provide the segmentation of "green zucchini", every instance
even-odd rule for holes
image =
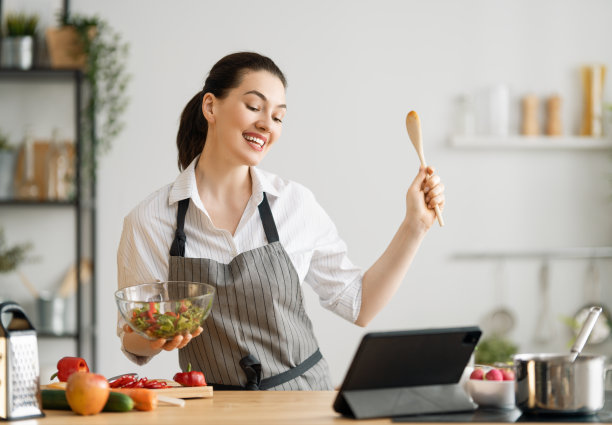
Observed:
[[[52,410],[71,410],[67,400],[65,390],[53,389],[42,389],[41,394],[43,409]],[[134,402],[130,397],[125,394],[111,391],[108,399],[103,411],[110,412],[123,412],[132,410],[134,406]]]
[[[103,410],[103,411],[116,412],[123,412],[132,410],[134,406],[134,402],[132,398],[125,394],[120,393],[111,391],[109,395],[109,398]]]
[[[41,391],[42,405],[43,409],[54,410],[71,410],[66,398],[65,390],[55,389],[42,389]]]

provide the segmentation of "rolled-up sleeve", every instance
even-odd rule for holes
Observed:
[[[355,322],[360,312],[363,274],[363,270],[352,263],[348,256],[347,245],[341,238],[334,223],[329,216],[311,195],[307,225],[310,234],[313,235],[311,256],[308,271],[304,281],[309,284],[317,294],[322,306],[351,322]]]

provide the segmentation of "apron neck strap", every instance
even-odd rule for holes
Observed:
[[[271,243],[279,241],[279,238],[275,222],[267,199],[266,193],[264,191],[262,202],[258,205],[259,212],[262,222],[268,243]]]
[[[184,232],[184,226],[186,213],[189,205],[189,198],[179,201],[177,215],[177,227],[175,232],[175,236],[170,249],[170,255],[184,257],[185,251],[186,236]]]

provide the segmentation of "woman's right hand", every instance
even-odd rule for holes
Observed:
[[[406,197],[406,221],[419,229],[427,231],[432,226],[436,219],[435,206],[443,210],[445,203],[444,186],[441,182],[440,178],[432,167],[420,167],[419,171],[408,190]]]
[[[180,349],[184,347],[194,338],[201,334],[204,328],[200,327],[191,334],[181,335],[177,335],[171,340],[167,340],[164,338],[160,338],[156,340],[151,340],[134,333],[132,328],[128,325],[124,324],[123,329],[126,335],[124,336],[131,335],[128,337],[133,343],[129,345],[137,345],[140,347],[146,347],[155,352],[158,352],[162,350],[169,351],[176,349]],[[136,353],[130,349],[132,347],[125,347],[128,351]],[[141,350],[135,349],[136,352]]]

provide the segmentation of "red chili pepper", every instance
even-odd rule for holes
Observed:
[[[155,389],[166,388],[167,386],[166,382],[155,380],[151,380],[147,381],[143,384],[144,388],[153,389]]]
[[[66,382],[68,378],[72,373],[77,372],[89,372],[89,368],[86,362],[83,358],[73,357],[64,357],[58,361],[57,366],[58,371],[51,376],[50,380],[52,380],[57,376],[61,382]]]
[[[183,386],[191,387],[202,386],[206,386],[205,378],[203,373],[199,371],[191,371],[191,365],[189,362],[187,372],[181,372],[175,374],[173,379],[175,381]]]
[[[145,377],[138,379],[133,375],[124,375],[114,380],[109,384],[111,388],[139,388],[156,389],[167,388],[168,384],[164,381],[160,381],[156,379],[150,380]]]
[[[124,375],[119,378],[113,381],[109,384],[111,388],[119,388],[124,387],[127,385],[136,381],[136,377],[133,375]]]

